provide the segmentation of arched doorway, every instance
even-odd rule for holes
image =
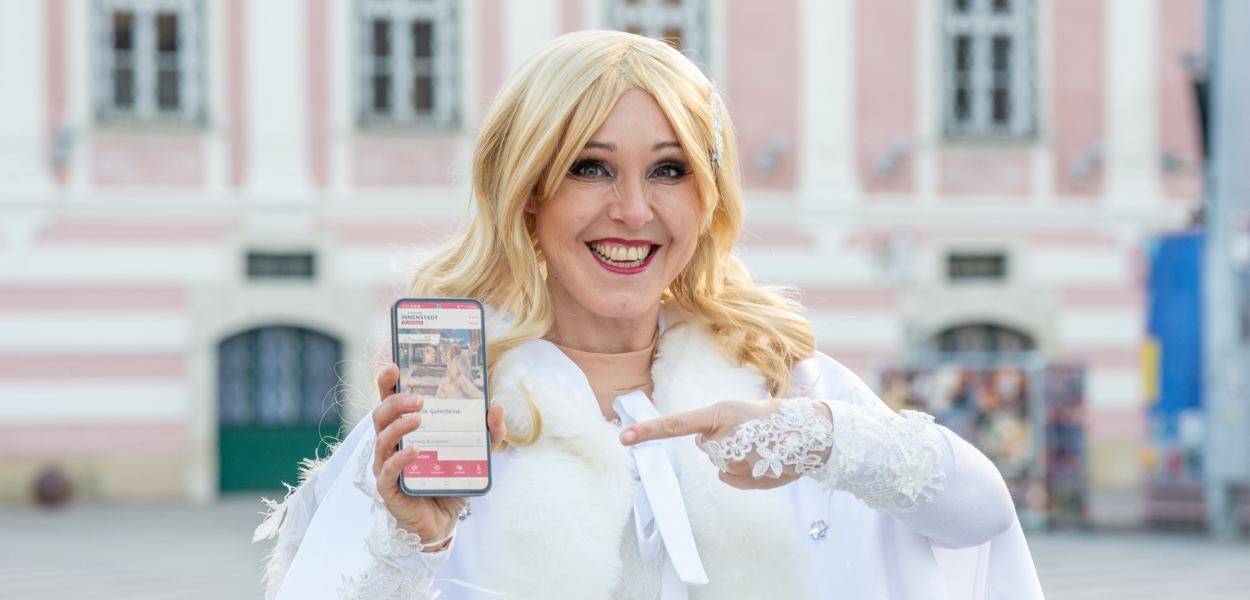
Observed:
[[[340,389],[335,369],[342,355],[340,341],[319,332],[293,326],[269,326],[244,331],[222,341],[218,346],[219,484],[221,492],[280,489],[283,482],[295,484],[299,460],[325,452],[326,442],[340,436],[342,423],[339,407]]]

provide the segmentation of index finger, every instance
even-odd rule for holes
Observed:
[[[711,434],[715,428],[716,418],[716,406],[712,405],[693,410],[669,415],[634,424],[623,431],[620,437],[622,443],[628,446],[647,441],[677,437],[693,434]]]

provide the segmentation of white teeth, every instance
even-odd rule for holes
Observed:
[[[644,259],[650,254],[651,246],[629,246],[605,243],[606,242],[596,242],[591,244],[591,249],[603,258],[613,262],[622,263],[638,263],[631,266],[639,266]]]

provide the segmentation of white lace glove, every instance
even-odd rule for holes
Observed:
[[[752,477],[758,479],[765,476],[776,479],[785,474],[805,475],[819,472],[824,466],[823,455],[834,443],[833,427],[829,420],[815,413],[812,408],[812,401],[805,398],[786,399],[781,403],[779,412],[740,424],[731,437],[718,441],[705,441],[700,447],[721,471],[728,472],[730,463],[752,460]]]
[[[933,418],[928,414],[906,410],[896,414],[841,402],[825,402],[833,416],[833,422],[813,409],[814,402],[806,397],[783,400],[779,413],[741,423],[730,438],[705,442],[699,446],[722,471],[728,472],[729,462],[752,461],[752,476],[778,478],[785,474],[807,475],[821,481],[826,488],[848,491],[875,509],[899,513],[911,511],[922,502],[931,501],[943,488],[945,473],[940,470],[940,448],[932,436],[926,435]],[[822,458],[828,449],[828,461]]]

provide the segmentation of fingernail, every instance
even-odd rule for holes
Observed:
[[[638,436],[633,430],[626,430],[622,435],[622,441],[626,444],[633,444],[637,440]]]
[[[422,403],[423,399],[418,396],[415,396],[407,398],[406,405],[411,408],[415,408],[419,407]]]

